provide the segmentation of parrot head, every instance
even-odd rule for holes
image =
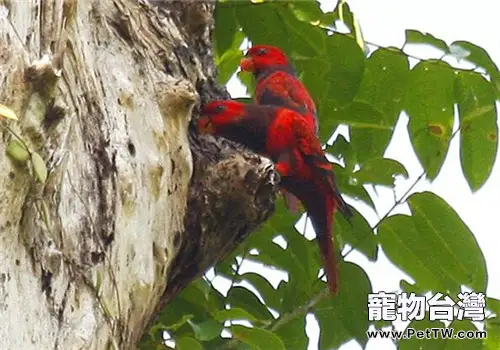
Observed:
[[[210,134],[222,137],[241,144],[257,153],[265,153],[268,128],[276,113],[276,109],[272,106],[267,106],[251,104],[247,104],[232,100],[212,101],[201,108],[201,116],[197,123],[197,129],[199,133]]]
[[[283,51],[276,47],[268,45],[258,45],[254,46],[248,50],[245,56],[240,63],[240,68],[244,71],[255,73],[265,70],[266,68],[279,66],[288,67],[289,63],[287,58]]]
[[[244,116],[245,112],[245,105],[239,102],[230,100],[224,100],[222,101],[214,101],[203,106],[201,113],[202,117],[198,120],[197,125],[198,132],[203,133],[213,134],[217,135],[221,133],[224,128],[234,123]]]

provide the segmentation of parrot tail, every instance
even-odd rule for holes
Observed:
[[[334,213],[341,204],[333,191],[324,190],[325,185],[310,181],[304,181],[295,179],[292,177],[284,177],[282,180],[282,185],[289,193],[293,193],[302,203],[310,219],[316,234],[316,238],[319,245],[321,255],[324,269],[327,279],[329,288],[332,294],[336,295],[338,291],[338,280],[337,265],[334,252],[333,237],[333,227]],[[347,210],[350,208],[345,204]]]
[[[337,295],[338,291],[338,276],[337,263],[335,257],[333,241],[333,220],[336,203],[334,198],[326,196],[322,206],[318,203],[310,208],[306,208],[311,219],[315,231],[321,254],[322,261],[330,292],[334,295]]]

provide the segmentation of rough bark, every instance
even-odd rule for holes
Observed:
[[[153,7],[148,2],[128,0],[100,0],[4,1],[0,4],[0,102],[16,111],[20,122],[0,121],[0,325],[0,349],[76,349],[133,348],[159,309],[191,281],[223,257],[271,214],[274,206],[276,176],[270,162],[220,139],[197,136],[189,126],[190,116],[196,117],[197,103],[228,95],[214,83],[215,69],[210,51],[211,14],[214,4],[198,2],[165,2]],[[45,184],[35,182],[29,162],[19,163],[5,156],[5,147],[15,138],[6,125],[44,159],[49,174]]]

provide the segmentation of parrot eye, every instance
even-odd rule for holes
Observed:
[[[215,107],[215,111],[216,113],[220,113],[224,112],[226,108],[225,105],[221,104],[220,104]]]
[[[259,56],[263,56],[267,54],[268,52],[266,48],[260,48],[257,52],[256,54]]]

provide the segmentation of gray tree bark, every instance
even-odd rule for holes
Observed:
[[[129,0],[39,0],[9,1],[0,1],[0,102],[16,112],[19,121],[0,120],[0,349],[7,349],[126,349],[135,347],[157,312],[191,281],[227,254],[273,212],[277,177],[269,160],[248,152],[227,141],[196,135],[189,123],[192,115],[196,119],[199,104],[215,98],[228,98],[227,93],[214,83],[215,69],[211,54],[212,4],[195,1],[151,3]],[[30,161],[20,162],[7,157],[5,150],[17,134],[32,152],[40,154],[48,171],[46,183],[36,182]]]

